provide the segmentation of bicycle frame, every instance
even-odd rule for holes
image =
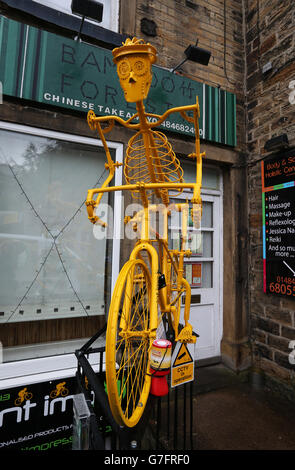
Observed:
[[[177,274],[177,297],[172,304],[170,300],[171,288],[170,284],[158,292],[158,276],[159,268],[158,255],[150,240],[150,213],[158,207],[150,204],[146,192],[152,189],[157,196],[159,190],[171,190],[182,191],[186,189],[194,190],[191,200],[193,221],[197,225],[200,220],[201,208],[202,157],[206,154],[200,152],[199,128],[198,124],[199,110],[198,97],[196,104],[170,109],[161,116],[144,113],[143,103],[137,103],[138,113],[126,121],[116,116],[111,116],[107,119],[110,123],[107,128],[102,129],[100,123],[105,121],[107,117],[96,117],[93,112],[88,112],[88,123],[92,129],[97,129],[103,144],[107,158],[106,168],[109,169],[109,174],[101,188],[93,188],[88,191],[86,202],[88,217],[91,222],[106,226],[106,224],[93,212],[98,206],[104,193],[119,191],[137,192],[142,200],[143,208],[131,221],[135,224],[141,222],[141,233],[140,238],[131,254],[130,259],[134,259],[142,251],[147,251],[151,261],[151,273],[153,297],[151,308],[151,329],[154,336],[157,328],[157,299],[158,297],[162,312],[171,313],[174,320],[173,324],[176,340],[184,341],[196,341],[192,333],[192,329],[188,322],[190,310],[191,292],[190,285],[183,276],[183,267],[184,257],[191,255],[183,249],[187,234],[187,225],[188,211],[184,209],[182,220],[182,246],[180,251],[173,253],[179,261],[177,266],[168,248],[168,220],[169,196],[164,198],[164,209],[162,213],[164,219],[165,233],[164,238],[156,237],[163,252],[161,271],[167,280],[168,262],[172,263]],[[195,146],[195,153],[188,155],[196,160],[196,183],[170,182],[141,182],[111,187],[109,185],[114,176],[116,169],[123,164],[114,163],[111,157],[104,134],[112,129],[115,121],[129,128],[142,129],[144,137],[144,145],[148,147],[147,134],[152,127],[158,126],[173,112],[178,112],[187,120],[194,123],[196,133]],[[179,312],[174,305],[183,292],[186,292],[184,311],[184,320],[185,324],[181,334],[178,334]],[[146,116],[158,117],[157,121],[147,125]],[[130,123],[137,115],[141,121],[138,125]],[[175,204],[175,209],[180,211],[184,208],[185,204]],[[195,116],[191,119],[186,113],[193,110]],[[144,121],[146,126],[141,127]],[[96,201],[93,196],[97,195]]]
[[[184,257],[188,257],[192,254],[189,250],[185,250],[187,235],[188,204],[184,203],[174,204],[177,211],[182,212],[182,243],[181,250],[169,250],[168,245],[168,220],[170,209],[161,205],[152,205],[138,212],[134,218],[128,220],[128,223],[137,225],[141,223],[141,232],[140,237],[130,255],[130,259],[141,258],[141,252],[147,251],[151,268],[152,290],[155,294],[155,299],[152,297],[151,310],[151,323],[150,327],[154,334],[158,326],[158,300],[162,314],[167,313],[171,313],[174,320],[173,324],[176,341],[180,340],[178,330],[180,310],[177,310],[174,304],[178,301],[180,296],[185,292],[184,320],[186,329],[188,327],[188,323],[190,311],[191,291],[190,285],[183,276],[184,270]],[[161,212],[163,219],[163,236],[160,236],[150,225],[150,212]],[[173,266],[177,275],[177,297],[171,302],[172,286],[171,280],[169,277],[169,263]],[[159,272],[164,275],[167,282],[166,286],[160,289],[158,287]],[[162,256],[159,255],[156,249],[152,244],[158,242]],[[150,231],[154,232],[154,240],[149,235]],[[173,255],[178,261],[173,260]]]

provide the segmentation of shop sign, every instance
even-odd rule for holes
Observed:
[[[3,95],[10,96],[87,113],[90,108],[98,115],[116,115],[126,120],[136,112],[135,104],[126,102],[117,77],[111,51],[82,42],[76,41],[44,31],[0,16],[0,81],[3,87]],[[168,70],[153,65],[153,80],[148,98],[145,103],[146,111],[153,114],[162,114],[169,108],[194,103],[198,94],[201,112],[199,123],[200,129],[200,138],[232,146],[236,146],[236,98],[233,94],[172,73]],[[177,114],[171,115],[160,127],[164,130],[194,136],[194,127]]]
[[[73,397],[77,390],[77,382],[75,377],[67,377],[67,378],[45,382],[30,384],[30,383],[0,391],[0,450],[7,450],[11,451],[20,450],[41,451],[72,450],[73,424]],[[110,427],[105,432],[111,431]]]
[[[268,159],[261,164],[262,177],[262,206],[263,228],[263,289],[265,293],[282,296],[290,297],[295,297],[295,194],[294,190],[295,180],[295,151],[290,151],[279,154]]]
[[[194,354],[195,344],[189,343],[188,344],[182,343],[178,343],[173,353],[171,363],[171,388],[179,386],[194,380]]]

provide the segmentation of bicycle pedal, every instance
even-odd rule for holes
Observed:
[[[187,326],[183,327],[183,328],[178,335],[176,339],[176,341],[178,341],[184,343],[196,343],[196,336],[193,334],[192,327],[189,323]]]

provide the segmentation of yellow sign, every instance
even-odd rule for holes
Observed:
[[[171,387],[175,387],[194,380],[194,344],[188,343],[189,344],[180,343],[176,348],[173,354],[172,362],[171,375]]]
[[[179,385],[181,385],[187,382],[193,381],[194,377],[194,364],[195,363],[191,362],[190,363],[182,365],[183,366],[174,367],[172,368],[171,381],[171,387],[175,387]]]
[[[188,363],[193,362],[193,359],[187,348],[186,344],[184,343],[182,343],[180,348],[173,363],[173,367],[179,366]]]

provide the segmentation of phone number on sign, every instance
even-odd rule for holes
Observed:
[[[169,130],[169,129],[183,132],[188,133],[194,134],[195,132],[195,131],[194,127],[188,126],[190,125],[181,124],[173,122],[167,120],[163,122],[161,126],[164,127]],[[199,129],[199,133],[202,138],[203,135],[203,129]]]
[[[269,285],[269,290],[270,292],[284,295],[295,296],[295,279],[291,278],[285,278],[278,276],[276,279],[277,282],[271,282]]]

